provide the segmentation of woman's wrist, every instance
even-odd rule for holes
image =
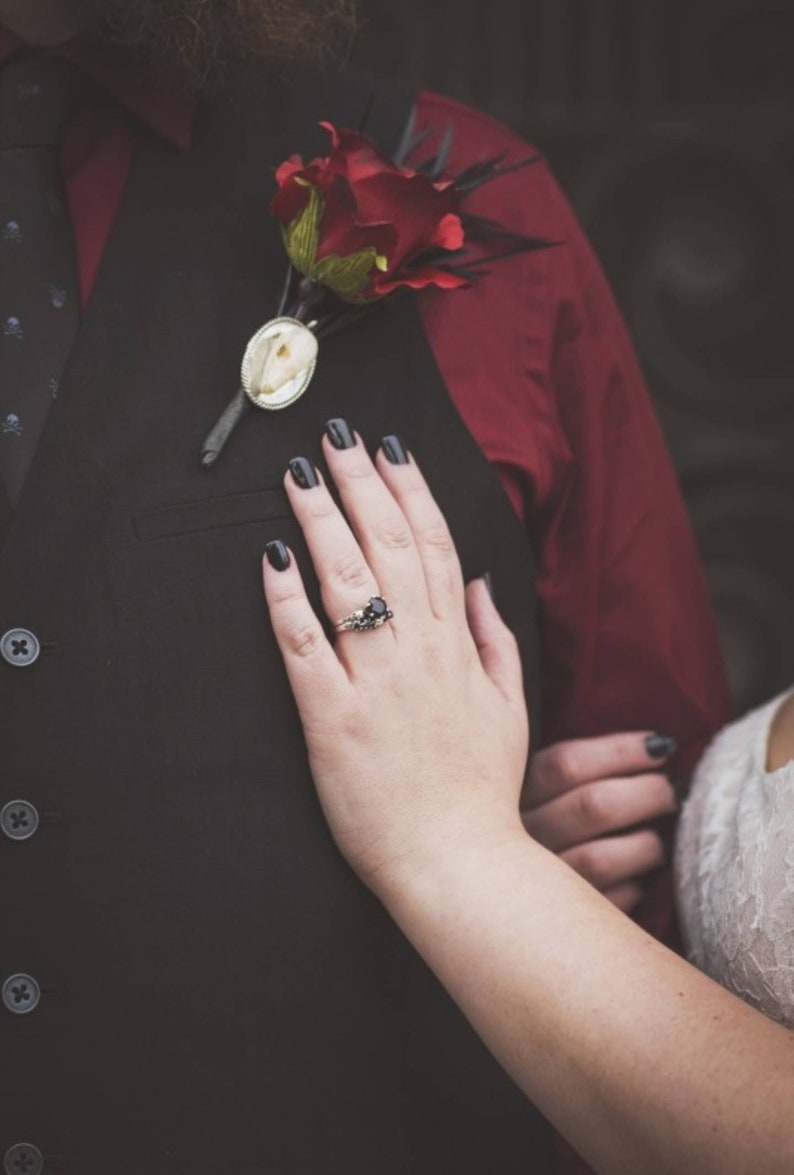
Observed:
[[[371,887],[393,916],[399,919],[399,910],[417,905],[440,906],[463,886],[467,888],[475,881],[488,885],[508,856],[528,851],[533,844],[516,812],[500,816],[491,812],[484,820],[472,814],[449,814],[432,823],[413,844],[381,870],[377,877],[369,879]]]

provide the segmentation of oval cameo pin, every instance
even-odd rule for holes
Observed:
[[[303,395],[312,379],[317,363],[318,341],[311,329],[297,319],[290,317],[279,317],[265,324],[250,340],[244,355],[241,372],[242,387],[250,401],[260,408],[272,410],[282,409],[293,403]]]

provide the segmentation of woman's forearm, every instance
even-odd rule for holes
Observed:
[[[266,560],[263,579],[274,628],[304,726],[312,771],[335,842],[362,879],[375,890],[502,1063],[539,1107],[601,1172],[652,1175],[789,1175],[794,1169],[794,1135],[790,1114],[794,1077],[794,1037],[744,1006],[639,930],[567,867],[525,834],[518,812],[530,740],[517,644],[499,617],[482,580],[465,587],[451,535],[414,461],[393,465],[382,451],[375,466],[361,443],[340,451],[326,437],[323,454],[355,526],[354,535],[322,480],[308,489],[286,477],[287,492],[308,543],[330,619],[348,613],[360,594],[380,592],[395,605],[394,622],[363,637],[345,634],[332,646],[291,559]]]
[[[553,856],[518,832],[431,852],[421,869],[414,865],[380,889],[387,907],[504,1067],[541,1110],[599,1172],[664,1175],[674,1171],[710,1175],[780,1175],[794,1171],[794,1035],[761,1016],[643,932]]]

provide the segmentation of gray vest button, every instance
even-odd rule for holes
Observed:
[[[0,639],[0,653],[5,661],[10,665],[17,667],[27,667],[31,665],[38,659],[40,652],[40,643],[37,637],[27,629],[15,628],[7,631]]]
[[[32,1012],[38,1005],[41,993],[39,985],[35,979],[29,975],[22,973],[9,976],[4,982],[2,988],[2,997],[3,1003],[7,1010],[15,1014],[26,1014]]]
[[[36,1146],[26,1143],[19,1143],[10,1147],[4,1157],[4,1169],[5,1175],[42,1175],[44,1168],[44,1161],[42,1153]]]
[[[6,837],[14,841],[25,841],[34,835],[38,828],[39,822],[39,813],[33,804],[24,800],[16,800],[6,803],[0,810],[0,828]]]

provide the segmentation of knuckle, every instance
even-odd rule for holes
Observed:
[[[322,638],[321,630],[315,625],[308,623],[301,623],[292,626],[285,631],[285,641],[291,653],[302,658],[309,658],[319,650]]]
[[[367,480],[374,477],[376,470],[370,461],[358,459],[347,463],[341,476],[345,477],[349,480]]]
[[[362,588],[370,584],[371,580],[369,569],[357,552],[337,559],[331,569],[332,577],[335,581],[347,587]]]
[[[333,499],[326,493],[318,492],[310,496],[306,496],[310,499],[306,503],[304,507],[307,516],[314,521],[321,521],[332,517],[336,515],[338,511]]]
[[[600,830],[607,825],[613,812],[613,807],[606,789],[598,785],[587,785],[582,787],[575,793],[578,817],[583,827],[588,830]]]
[[[270,589],[272,605],[285,612],[289,611],[290,606],[303,601],[304,595],[301,589],[293,582],[281,580],[275,580]]]
[[[416,465],[412,464],[405,467],[401,470],[400,487],[400,493],[403,498],[415,498],[419,496],[425,499],[429,498],[429,490]]]
[[[403,550],[409,548],[413,545],[413,537],[409,529],[403,520],[398,518],[384,518],[374,528],[376,541],[383,547],[390,550]]]
[[[456,554],[455,546],[448,528],[444,524],[439,522],[423,530],[421,537],[421,542],[425,549],[435,557],[444,560],[451,560],[455,558]]]
[[[573,785],[583,774],[583,758],[581,750],[575,742],[564,742],[549,749],[547,766],[562,783],[568,786]]]
[[[581,847],[578,852],[575,865],[576,870],[597,889],[606,888],[610,881],[611,875],[609,846],[603,843],[596,842]]]

